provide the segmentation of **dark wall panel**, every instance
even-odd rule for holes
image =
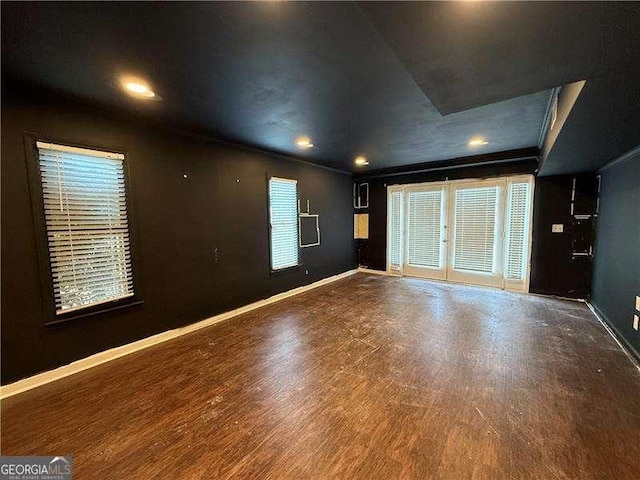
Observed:
[[[592,235],[591,219],[585,225],[583,220],[576,220],[571,210],[573,182],[576,178],[576,190],[574,198],[574,215],[590,215],[595,213],[595,202],[597,194],[596,178],[594,174],[584,174],[575,177],[570,175],[541,177],[537,177],[534,200],[533,237],[531,267],[530,292],[576,298],[588,298],[591,288],[592,256],[573,255],[576,250],[582,251],[582,244],[587,243],[587,251],[592,242],[589,238],[582,240],[585,228],[588,237]],[[552,233],[552,224],[562,224],[564,229],[562,233]]]
[[[635,297],[640,295],[640,150],[635,155],[602,172],[599,213],[597,221],[592,303],[604,318],[640,360],[640,333],[632,328],[634,314],[640,315],[635,309]]]
[[[3,384],[157,333],[189,324],[228,310],[354,268],[350,176],[284,158],[230,145],[177,135],[111,115],[101,115],[88,106],[75,104],[60,99],[2,92],[2,380]],[[137,233],[135,268],[141,281],[144,304],[52,326],[44,325],[34,226],[23,137],[25,132],[52,140],[127,151],[129,160],[133,194],[130,201],[132,219]],[[301,201],[310,200],[313,213],[320,214],[322,245],[301,250],[303,268],[272,274],[269,268],[267,183],[268,174],[298,179]]]

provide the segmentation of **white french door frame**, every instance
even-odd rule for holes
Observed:
[[[534,180],[533,175],[519,175],[515,176],[481,179],[470,179],[387,186],[388,213],[387,218],[387,273],[391,275],[410,276],[433,279],[465,284],[479,285],[521,292],[528,292],[530,279]],[[465,188],[486,187],[494,186],[498,187],[498,199],[496,219],[494,247],[494,268],[491,274],[454,270],[455,212],[456,189]],[[440,269],[409,265],[408,260],[408,237],[407,226],[409,215],[409,192],[436,191],[443,190],[443,205],[441,242],[442,242]],[[524,279],[507,279],[505,272],[508,236],[507,227],[510,189],[512,184],[529,183],[529,206],[526,218],[525,230],[526,234],[525,251],[523,257]],[[399,265],[393,265],[391,261],[390,240],[392,233],[391,211],[392,205],[392,196],[394,192],[400,195],[400,242],[401,248]]]
[[[410,218],[410,199],[412,193],[431,192],[441,192],[441,196],[440,221],[441,225],[439,237],[439,264],[437,267],[412,264],[409,248],[410,242],[410,232],[405,223],[403,237],[404,241],[403,246],[403,253],[402,257],[404,261],[402,270],[404,275],[420,277],[439,280],[446,280],[447,276],[447,229],[447,218],[448,204],[447,185],[443,182],[432,182],[434,183],[415,185],[408,185],[404,190],[404,196],[403,209],[405,222],[409,222]]]
[[[448,253],[447,280],[455,283],[481,285],[503,289],[504,255],[502,255],[504,242],[504,217],[506,193],[505,179],[486,179],[484,180],[466,180],[450,182],[448,189],[449,203],[451,207],[448,211]],[[485,187],[497,189],[494,232],[493,241],[493,265],[491,273],[480,272],[467,270],[459,270],[455,268],[456,240],[457,233],[456,228],[456,195],[458,190],[483,188]]]

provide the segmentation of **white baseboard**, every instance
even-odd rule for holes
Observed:
[[[376,270],[363,267],[358,267],[357,271],[362,273],[366,273],[379,275],[388,276],[389,274],[385,271]]]
[[[0,400],[77,373],[146,348],[210,326],[228,319],[316,288],[355,274],[359,270],[351,270],[346,272],[311,283],[238,308],[206,319],[190,325],[160,333],[134,342],[107,350],[73,362],[67,365],[29,377],[7,385],[0,387]]]
[[[527,293],[528,295],[535,296],[543,298],[551,298],[559,300],[575,302],[580,303],[588,303],[585,299],[581,298],[577,298],[567,297],[557,295],[538,293],[528,292],[524,292],[522,293]]]
[[[593,305],[588,301],[585,301],[586,305],[609,334],[616,342],[621,349],[627,356],[638,370],[640,370],[640,364],[624,343],[619,339],[616,333],[609,324],[609,322],[604,319],[604,314],[601,313],[598,308]]]

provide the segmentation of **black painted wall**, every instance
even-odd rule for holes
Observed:
[[[632,328],[634,314],[640,315],[635,309],[635,297],[640,294],[640,150],[635,155],[603,171],[601,177],[600,204],[596,232],[596,253],[594,267],[592,304],[637,357],[640,361],[640,333]]]
[[[591,215],[595,213],[597,193],[597,180],[595,174],[582,174],[575,177],[568,175],[537,177],[534,198],[534,215],[533,220],[530,292],[574,298],[588,298],[591,290],[592,256],[573,256],[573,252],[580,247],[577,241],[585,228],[592,237],[592,223],[584,226],[571,215],[571,203],[574,177],[576,181],[574,209],[574,215]],[[552,224],[561,224],[565,227],[563,233],[552,233]]]
[[[100,114],[92,107],[49,96],[25,95],[4,91],[2,102],[2,378],[3,384],[121,345],[170,329],[186,325],[251,302],[354,268],[351,177],[304,163],[235,146],[182,136],[110,114]],[[144,304],[47,327],[41,312],[42,298],[23,138],[24,131],[56,141],[127,151],[130,165],[132,196],[129,200],[131,218],[137,233],[135,268],[141,283]],[[312,212],[320,214],[322,246],[301,249],[302,268],[271,275],[269,267],[267,184],[268,174],[298,179],[301,201],[311,200]]]

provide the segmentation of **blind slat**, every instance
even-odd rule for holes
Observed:
[[[111,266],[120,268],[130,261],[130,256],[129,255],[122,257],[116,264],[111,257],[106,257],[85,259],[80,261],[76,259],[72,262],[58,262],[52,266],[52,273],[57,274],[62,274],[74,269],[79,272],[84,273],[90,272],[91,270],[98,269],[103,270]]]
[[[56,251],[75,250],[78,254],[82,253],[82,250],[93,250],[97,251],[103,249],[111,249],[115,247],[122,248],[123,244],[128,247],[128,241],[123,238],[111,239],[109,243],[98,243],[99,240],[103,240],[105,236],[99,237],[89,237],[85,240],[73,239],[71,235],[66,237],[68,238],[56,239],[55,245],[51,246],[50,250]]]
[[[95,291],[111,289],[118,289],[118,291],[129,291],[132,287],[132,277],[127,277],[125,278],[111,278],[107,280],[100,278],[94,278],[81,282],[70,280],[64,281],[61,290],[55,294],[55,297],[60,299],[61,306],[67,300],[65,297],[65,293],[83,291],[85,295],[95,298]]]

